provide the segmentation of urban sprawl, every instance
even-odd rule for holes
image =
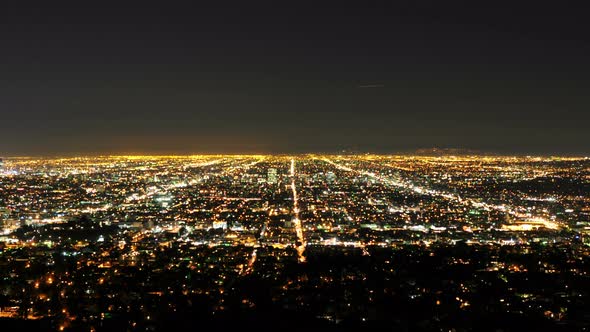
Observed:
[[[272,326],[385,326],[410,330],[474,330],[519,327],[550,329],[590,328],[590,158],[559,157],[320,155],[277,156],[207,155],[203,156],[126,156],[71,158],[4,158],[0,164],[0,325],[17,322],[54,330],[146,330],[218,322],[274,322]]]

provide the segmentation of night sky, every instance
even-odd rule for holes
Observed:
[[[0,4],[0,156],[145,153],[282,153],[335,152],[343,149],[381,153],[409,152],[423,147],[458,148],[509,154],[590,154],[590,21],[587,10],[558,1],[517,6],[496,1],[417,1],[363,2],[330,2],[330,6],[301,2],[277,1],[254,6],[252,2],[196,1],[192,4],[175,6],[163,1],[156,5],[107,7],[100,1],[79,1],[79,7],[61,7],[48,0],[43,7]]]

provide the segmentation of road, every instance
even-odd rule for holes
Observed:
[[[471,206],[488,210],[493,210],[507,213],[516,218],[524,219],[528,219],[531,217],[519,211],[515,206],[490,204],[485,202],[477,201],[471,198],[462,198],[457,195],[427,188],[420,187],[413,184],[392,179],[388,177],[382,176],[373,172],[355,169],[337,163],[327,158],[322,158],[323,161],[341,170],[355,173],[367,176],[387,185],[398,187],[411,191],[418,194],[442,197],[448,200],[453,201],[466,206]],[[560,227],[560,225],[552,221],[541,218],[534,218],[534,221],[542,223],[548,228],[556,229]]]
[[[295,159],[291,159],[290,175],[291,177],[291,185],[293,200],[293,221],[295,226],[295,230],[297,235],[297,242],[296,248],[298,255],[298,260],[301,264],[306,261],[305,254],[304,256],[306,244],[303,232],[302,223],[299,217],[298,195],[297,192],[296,183],[295,185],[296,174]]]

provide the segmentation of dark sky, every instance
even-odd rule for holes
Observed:
[[[281,153],[333,151],[344,149],[383,153],[404,152],[430,147],[452,147],[494,152],[528,154],[590,154],[590,20],[586,9],[561,1],[531,3],[491,1],[412,1],[351,1],[326,3],[277,1],[254,6],[252,2],[195,1],[189,5],[172,5],[162,0],[159,6],[134,1],[132,6],[107,7],[100,1],[79,1],[78,7],[59,6],[50,0],[42,7],[0,4],[0,155],[35,155],[115,153],[237,153],[264,152]]]

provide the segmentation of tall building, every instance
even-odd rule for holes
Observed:
[[[278,182],[277,169],[275,168],[269,168],[267,172],[267,182],[273,184]]]

